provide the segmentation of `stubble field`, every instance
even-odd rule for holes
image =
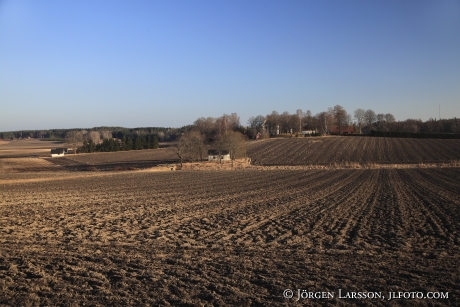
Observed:
[[[330,170],[243,170],[229,171],[127,172],[34,174],[31,179],[25,174],[4,174],[0,187],[0,305],[15,306],[81,306],[170,305],[193,306],[239,306],[322,305],[429,306],[444,305],[455,306],[460,304],[460,209],[460,168],[412,169]],[[389,292],[448,292],[448,299],[388,299]],[[337,297],[340,288],[344,291],[381,292],[386,299],[350,299]],[[334,297],[327,299],[297,299],[297,289],[334,293]],[[292,289],[295,295],[290,299],[282,297],[284,289]]]

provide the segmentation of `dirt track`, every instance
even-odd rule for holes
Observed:
[[[85,176],[64,180],[41,180],[35,174],[35,182],[0,184],[0,304],[32,306],[39,303],[43,305],[164,305],[261,305],[266,306],[332,304],[346,304],[391,306],[396,305],[460,305],[460,260],[460,168],[439,169],[355,170],[259,170],[151,173],[147,172],[106,173],[99,176]],[[437,300],[349,300],[341,299],[296,301],[282,298],[283,289],[338,292],[338,288],[353,291],[394,291],[449,292],[449,298]],[[24,178],[22,174],[8,174],[6,178]]]

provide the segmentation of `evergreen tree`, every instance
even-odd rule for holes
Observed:
[[[132,150],[133,148],[133,140],[131,136],[127,136],[126,138],[125,145],[125,150]]]
[[[152,144],[152,148],[155,149],[159,148],[159,144],[157,135],[154,135],[153,137]]]
[[[136,137],[136,138],[134,142],[134,150],[139,150],[143,148],[142,141],[140,136]]]

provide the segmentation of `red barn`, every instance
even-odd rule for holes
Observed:
[[[351,124],[350,126],[341,127],[341,129],[340,130],[338,126],[332,128],[331,133],[334,134],[352,134],[356,132],[354,132],[354,128]]]

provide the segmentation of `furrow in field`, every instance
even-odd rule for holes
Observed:
[[[369,208],[365,215],[360,222],[358,226],[366,232],[365,241],[368,246],[381,247],[398,247],[405,246],[405,237],[403,233],[404,226],[404,220],[401,215],[401,207],[397,200],[397,195],[394,189],[394,182],[390,179],[394,170],[380,170],[378,176],[373,184],[377,188],[375,194],[368,200]]]
[[[343,248],[347,241],[350,241],[350,236],[355,235],[350,230],[353,224],[353,220],[362,212],[361,191],[366,188],[368,182],[372,177],[373,172],[365,171],[360,171],[358,177],[350,176],[342,184],[341,188],[331,195],[318,199],[314,205],[309,207],[307,211],[303,211],[306,216],[306,223],[309,225],[308,236],[315,247],[324,248]],[[361,185],[357,185],[356,182],[361,182]]]
[[[177,176],[169,173],[160,180],[153,174],[136,174],[133,179],[139,184],[136,191],[112,194],[109,202],[103,195],[97,195],[91,181],[77,180],[74,187],[68,186],[64,191],[58,187],[44,196],[40,196],[40,204],[31,198],[26,205],[22,204],[23,214],[35,223],[29,224],[30,230],[39,234],[50,227],[56,229],[69,229],[63,232],[56,233],[55,239],[66,237],[74,240],[86,237],[102,237],[107,241],[125,236],[132,239],[138,232],[143,236],[157,229],[174,228],[174,224],[185,225],[190,220],[220,213],[233,208],[252,201],[256,202],[276,199],[278,189],[291,189],[309,187],[310,181],[316,182],[328,174],[315,171],[306,173],[304,182],[298,182],[296,172],[269,173],[263,172],[249,176],[244,172],[247,183],[245,192],[239,192],[243,189],[239,184],[231,185],[231,189],[217,189],[206,192],[206,185],[199,183],[208,181],[211,176],[218,182],[222,179],[226,182],[238,174],[228,174],[222,178],[222,173],[218,172],[208,174],[198,173],[197,177],[185,174],[191,181],[198,182],[195,187],[204,187],[201,193],[183,193],[191,191],[189,186],[178,186],[176,193],[182,193],[189,198],[184,200],[173,193],[164,193],[168,185],[173,192]],[[56,211],[57,206],[74,197],[73,204],[66,205],[68,211],[64,214],[61,209]],[[125,181],[112,181],[113,185],[122,187],[131,180],[128,175]],[[85,192],[79,200],[74,198],[77,187]],[[151,182],[170,182],[165,186],[158,189],[157,185],[151,185]],[[50,238],[53,232],[47,230],[40,236]],[[16,209],[8,206],[3,213],[7,215]],[[18,219],[8,219],[8,224],[13,227]],[[91,221],[90,226],[81,227],[89,217]],[[267,186],[277,187],[263,192]],[[17,239],[22,235],[14,234]],[[48,196],[53,199],[47,201]],[[164,194],[171,195],[166,198]],[[171,231],[170,236],[175,234]]]
[[[449,207],[443,207],[437,198],[435,193],[428,193],[418,186],[419,179],[417,175],[409,170],[395,170],[397,179],[394,181],[400,203],[409,204],[406,210],[408,211],[406,220],[410,221],[410,234],[407,239],[412,242],[412,246],[423,248],[432,248],[446,246],[458,240],[458,236],[454,228],[456,224],[450,217]],[[453,216],[454,220],[459,218],[457,216]]]
[[[370,163],[424,163],[447,162],[460,159],[460,140],[448,140],[372,137],[343,136],[345,137],[307,138],[273,139],[261,142],[253,142],[249,147],[248,156],[261,165],[296,165],[351,162]]]
[[[397,156],[398,162],[402,163],[406,163],[412,161],[414,161],[412,157],[411,158],[412,151],[409,151],[403,150],[403,144],[402,139],[398,138],[394,140],[394,149],[395,147],[394,154],[396,158]]]
[[[442,195],[449,199],[454,199],[452,200],[460,199],[460,191],[458,188],[458,183],[460,180],[460,174],[452,173],[448,171],[452,169],[444,169],[442,170],[433,168],[428,170],[421,169],[413,170],[413,172],[416,172],[418,177],[420,177],[420,184],[424,186],[427,190],[434,190],[436,194]],[[451,176],[445,176],[446,172]]]
[[[230,242],[242,243],[248,240],[249,236],[255,232],[259,232],[261,227],[265,224],[270,223],[285,212],[286,208],[298,205],[298,203],[308,201],[312,194],[318,191],[318,186],[322,185],[325,179],[333,181],[345,175],[340,172],[336,172],[331,175],[325,176],[319,176],[318,180],[300,172],[294,172],[297,176],[297,184],[292,183],[288,188],[289,192],[280,197],[279,192],[259,191],[257,195],[251,199],[243,198],[232,199],[232,203],[225,202],[226,206],[222,209],[218,210],[213,210],[213,206],[209,206],[206,217],[206,221],[216,229],[215,233],[212,231],[196,236],[196,240],[201,240],[207,244],[218,243],[223,240]],[[188,220],[188,224],[178,226],[189,231],[192,229],[199,229],[199,223],[195,222],[204,216],[200,215]],[[263,241],[263,236],[258,235],[258,237]],[[214,208],[219,208],[217,202]]]
[[[415,180],[409,183],[413,192],[422,200],[427,209],[431,214],[429,215],[431,222],[436,228],[435,236],[440,236],[441,239],[448,241],[451,243],[458,240],[458,232],[460,232],[460,225],[456,222],[460,217],[460,213],[458,209],[460,205],[460,198],[458,197],[458,193],[453,194],[445,190],[440,187],[436,187],[426,182],[423,177],[420,176],[421,170],[406,170]],[[417,185],[413,183],[417,181]],[[441,244],[442,242],[437,242]]]
[[[336,172],[343,174],[338,178],[329,178],[325,181],[318,183],[318,188],[314,187],[300,191],[291,193],[289,198],[278,200],[277,210],[270,209],[269,211],[263,211],[258,213],[256,218],[252,218],[244,223],[239,230],[231,230],[235,234],[226,235],[226,240],[235,240],[239,244],[250,244],[255,241],[259,244],[278,246],[296,242],[311,245],[307,237],[310,230],[310,225],[316,217],[316,213],[312,212],[312,204],[317,205],[316,209],[320,215],[326,213],[329,208],[327,205],[328,201],[324,198],[336,198],[337,193],[341,194],[342,191],[349,192],[352,184],[346,183],[357,179],[360,175],[356,172]],[[342,198],[346,198],[345,194]]]

